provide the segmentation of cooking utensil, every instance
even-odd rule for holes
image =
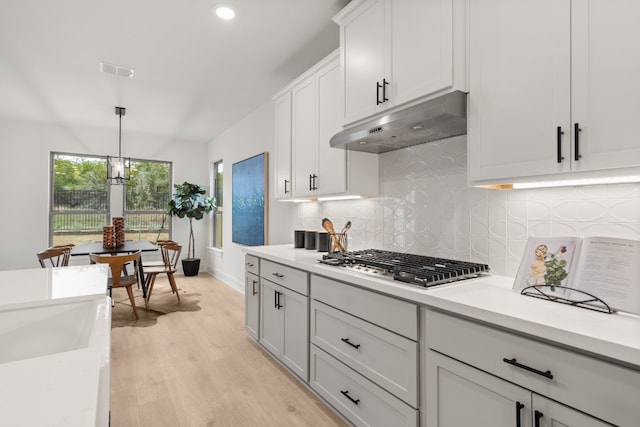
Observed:
[[[322,225],[324,229],[328,232],[333,242],[334,247],[337,247],[341,252],[345,252],[345,248],[344,247],[340,241],[339,236],[336,235],[334,227],[332,222],[327,218],[323,218],[322,221]]]
[[[351,221],[347,221],[347,222],[341,231],[340,234],[344,234],[350,229],[352,224]]]

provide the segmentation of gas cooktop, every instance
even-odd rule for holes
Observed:
[[[373,249],[364,250],[339,253],[325,254],[320,262],[329,265],[346,267],[352,270],[384,277],[391,277],[395,280],[423,287],[427,287],[476,277],[489,273],[489,265],[462,261],[418,255]]]

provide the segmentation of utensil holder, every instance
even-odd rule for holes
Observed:
[[[341,253],[347,251],[347,233],[329,233],[329,244],[328,253]]]

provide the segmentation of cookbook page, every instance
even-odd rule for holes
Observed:
[[[580,239],[576,237],[529,237],[514,284],[513,289],[520,290],[529,286],[569,286],[575,258],[579,251]],[[554,288],[550,290],[559,295],[563,294],[563,290]]]
[[[603,237],[591,237],[583,239],[582,247],[575,277],[572,278],[574,288],[587,292],[601,299],[614,309],[640,314],[640,241],[624,239]]]

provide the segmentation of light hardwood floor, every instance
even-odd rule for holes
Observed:
[[[244,296],[206,273],[201,272],[197,277],[177,276],[177,283],[182,292],[198,294],[200,310],[170,313],[158,317],[156,322],[150,326],[129,326],[113,328],[111,344],[111,427],[160,426],[280,426],[343,426],[347,425],[287,371],[267,355],[264,350],[249,338],[244,328]],[[154,288],[154,294],[169,286],[167,279],[159,277]],[[113,298],[118,301],[120,289],[115,289]],[[138,290],[137,305],[144,305]],[[131,309],[117,304],[114,310]]]

